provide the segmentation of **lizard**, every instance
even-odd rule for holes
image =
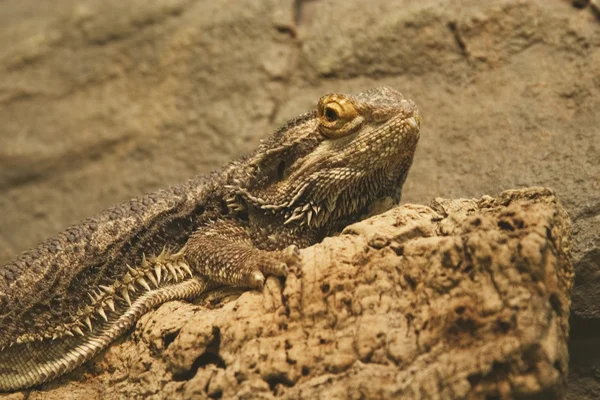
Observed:
[[[400,202],[402,187],[413,160],[419,138],[422,119],[414,102],[392,88],[381,87],[354,94],[326,94],[319,99],[316,108],[290,120],[261,143],[254,152],[209,174],[191,179],[185,183],[142,196],[112,207],[71,227],[27,251],[0,268],[0,391],[12,391],[42,384],[71,371],[93,357],[133,326],[141,316],[162,303],[173,300],[191,300],[215,284],[261,290],[267,275],[285,278],[289,268],[299,263],[299,248],[307,247],[341,231],[343,227],[366,216],[382,198]]]

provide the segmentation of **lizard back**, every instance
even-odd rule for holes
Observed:
[[[286,264],[293,262],[295,248],[311,245],[364,216],[378,199],[390,197],[398,201],[418,142],[421,119],[415,104],[393,89],[382,87],[354,95],[330,94],[319,99],[317,108],[287,122],[253,153],[209,175],[122,203],[67,229],[0,268],[0,391],[13,390],[42,383],[68,372],[92,357],[132,326],[138,318],[152,308],[169,300],[194,298],[212,282],[260,288],[266,274],[286,276]]]

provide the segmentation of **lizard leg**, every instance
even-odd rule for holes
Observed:
[[[185,245],[184,256],[187,262],[200,274],[216,282],[239,287],[262,288],[266,275],[286,276],[288,267],[297,263],[299,259],[297,246],[290,246],[283,250],[277,251],[267,251],[258,249],[254,246],[248,231],[242,223],[234,220],[218,220],[200,228],[193,234]]]

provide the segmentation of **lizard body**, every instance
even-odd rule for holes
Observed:
[[[289,121],[264,142],[250,155],[206,176],[125,202],[71,227],[0,267],[0,391],[10,391],[41,384],[72,370],[91,358],[134,324],[139,317],[155,306],[174,299],[192,299],[213,283],[260,289],[267,275],[286,276],[288,266],[297,261],[297,248],[312,245],[362,217],[378,199],[391,197],[398,201],[418,142],[421,119],[414,103],[392,89],[383,87],[354,95],[332,94],[321,97],[316,109]]]

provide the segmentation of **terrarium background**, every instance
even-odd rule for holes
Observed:
[[[568,210],[574,225],[573,261],[577,275],[573,299],[570,378],[570,399],[593,399],[600,388],[600,112],[600,21],[589,7],[577,10],[568,0],[508,1],[370,1],[368,8],[363,1],[273,1],[96,0],[2,0],[0,8],[0,263],[66,227],[115,203],[210,170],[247,152],[283,121],[310,108],[321,94],[333,91],[353,92],[380,85],[393,86],[418,103],[424,119],[420,145],[405,188],[403,202],[427,203],[432,197],[477,197],[506,189],[538,185],[554,188]]]

